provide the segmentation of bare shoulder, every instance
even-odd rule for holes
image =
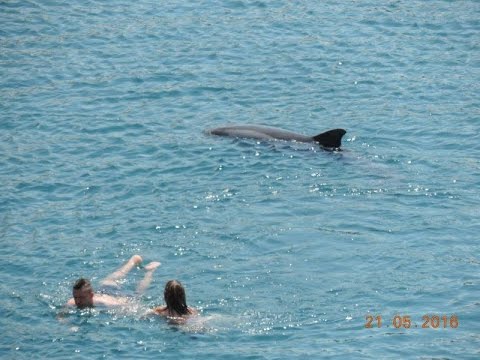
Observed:
[[[108,306],[106,307],[115,306],[119,306],[126,305],[129,301],[129,299],[125,297],[117,297],[106,294],[95,294],[93,300],[95,306]]]
[[[72,299],[69,299],[65,305],[65,306],[70,307],[71,307],[75,306],[75,302],[74,298],[70,298]]]
[[[168,311],[166,306],[160,306],[153,308],[152,311],[154,314],[162,316],[168,316]]]
[[[191,315],[199,315],[199,314],[198,310],[194,308],[188,307],[188,309]]]

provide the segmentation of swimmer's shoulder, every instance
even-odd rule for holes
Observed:
[[[199,313],[197,309],[190,307],[188,307],[188,312],[189,310],[190,315],[197,316],[195,315],[199,315]]]
[[[168,311],[167,306],[159,306],[152,309],[151,308],[152,314],[163,316],[167,316],[168,315]]]
[[[94,296],[93,301],[95,306],[104,306],[108,307],[115,306],[119,306],[128,304],[129,300],[129,299],[125,297],[121,297],[113,296],[106,294],[97,294],[97,292]]]
[[[155,315],[167,317],[171,317],[171,315],[168,310],[167,306],[163,305],[165,306],[159,306],[149,310],[148,314],[153,315]],[[198,310],[194,308],[188,307],[188,311],[189,313],[188,315],[180,316],[178,317],[180,318],[199,315],[199,314]]]

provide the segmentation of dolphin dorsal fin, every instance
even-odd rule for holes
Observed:
[[[344,135],[345,135],[346,131],[347,130],[341,129],[334,129],[322,133],[317,135],[313,137],[314,141],[318,142],[321,146],[331,148],[340,148],[341,144],[341,140]]]

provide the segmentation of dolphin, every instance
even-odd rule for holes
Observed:
[[[277,128],[254,125],[232,125],[208,130],[206,132],[213,135],[243,138],[249,138],[261,140],[281,140],[311,143],[317,143],[323,148],[332,150],[339,149],[341,145],[341,140],[347,130],[342,129],[332,129],[314,136],[308,136],[300,134]]]

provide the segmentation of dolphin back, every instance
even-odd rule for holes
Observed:
[[[322,133],[315,136],[313,138],[314,141],[319,143],[321,146],[329,148],[340,148],[341,146],[341,141],[346,132],[346,130],[342,129],[334,129]]]
[[[281,129],[255,125],[232,125],[209,130],[206,132],[213,135],[243,138],[249,138],[263,140],[280,140],[304,142],[315,142],[325,148],[331,148],[336,149],[340,148],[342,138],[346,132],[344,129],[335,129],[327,131],[312,137],[296,133]]]

